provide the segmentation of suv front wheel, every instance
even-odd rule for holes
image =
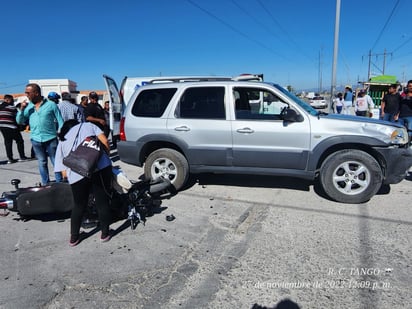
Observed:
[[[383,176],[381,168],[379,164],[372,156],[365,152],[359,150],[352,149],[348,150],[342,150],[329,155],[323,163],[320,172],[320,183],[327,195],[336,201],[346,203],[362,203],[367,201],[375,195],[379,190],[382,184]]]
[[[173,149],[166,148],[162,148],[155,151],[150,154],[147,159],[144,166],[144,170],[145,178],[154,180],[161,177],[166,178],[170,181],[175,188],[177,190],[181,189],[187,181],[189,174],[189,168],[188,163],[185,157],[179,152]]]

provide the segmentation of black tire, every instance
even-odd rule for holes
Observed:
[[[355,204],[359,203],[363,203],[369,200],[378,192],[382,184],[383,178],[382,170],[378,162],[372,156],[365,152],[359,150],[351,149],[336,152],[328,156],[321,166],[319,179],[322,187],[327,195],[334,200],[338,202]]]
[[[173,149],[166,148],[162,148],[155,151],[150,154],[147,159],[144,166],[144,170],[145,178],[154,180],[163,177],[169,180],[176,190],[181,189],[185,184],[188,178],[189,174],[189,168],[188,163],[185,157],[179,152]]]

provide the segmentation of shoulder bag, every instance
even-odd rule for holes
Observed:
[[[89,136],[84,139],[74,151],[73,149],[76,144],[81,127],[81,124],[74,141],[70,152],[67,156],[63,158],[63,164],[74,172],[79,174],[85,177],[91,178],[92,174],[96,171],[97,163],[100,157],[101,153],[101,147],[99,139],[95,136]]]

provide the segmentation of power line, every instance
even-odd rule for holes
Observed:
[[[273,15],[265,6],[260,0],[256,0],[271,18],[273,22],[277,25],[280,30],[285,33],[285,34],[291,41],[289,34],[287,32],[276,19]]]
[[[298,51],[309,60],[313,62],[314,60],[306,54],[304,53],[302,48],[295,42],[289,34],[282,26],[277,20],[275,17],[260,0],[256,0],[265,12],[269,15],[271,19],[284,34],[289,41],[297,50]]]
[[[235,0],[232,0],[232,3],[240,10],[246,15],[250,17],[252,19],[259,25],[275,37],[279,39],[281,39],[278,35],[271,30],[272,29],[268,27],[264,24],[258,19],[251,14],[245,9],[238,4]]]
[[[396,57],[396,59],[402,58],[408,56],[412,54],[412,50],[411,52],[407,52],[406,54],[402,54],[402,55]]]
[[[383,34],[383,33],[392,17],[394,13],[396,8],[398,5],[400,1],[401,0],[397,0],[397,1],[394,6],[387,20],[386,21],[373,46],[371,49],[372,50],[374,49],[381,38]]]
[[[191,0],[187,0],[187,3],[188,2],[211,17],[215,19],[236,33],[253,42],[261,47],[278,56],[286,60],[291,61],[291,59],[289,59],[279,53],[278,53],[269,47],[255,39],[244,33],[239,30],[222,19],[212,13],[199,5]]]
[[[393,52],[395,52],[400,49],[400,48],[404,46],[412,40],[412,37],[410,38],[398,47],[393,50]]]

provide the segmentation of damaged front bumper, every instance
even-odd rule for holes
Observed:
[[[375,148],[381,155],[384,159],[386,163],[384,174],[384,179],[383,184],[395,184],[401,182],[407,176],[408,172],[412,165],[412,148]]]

